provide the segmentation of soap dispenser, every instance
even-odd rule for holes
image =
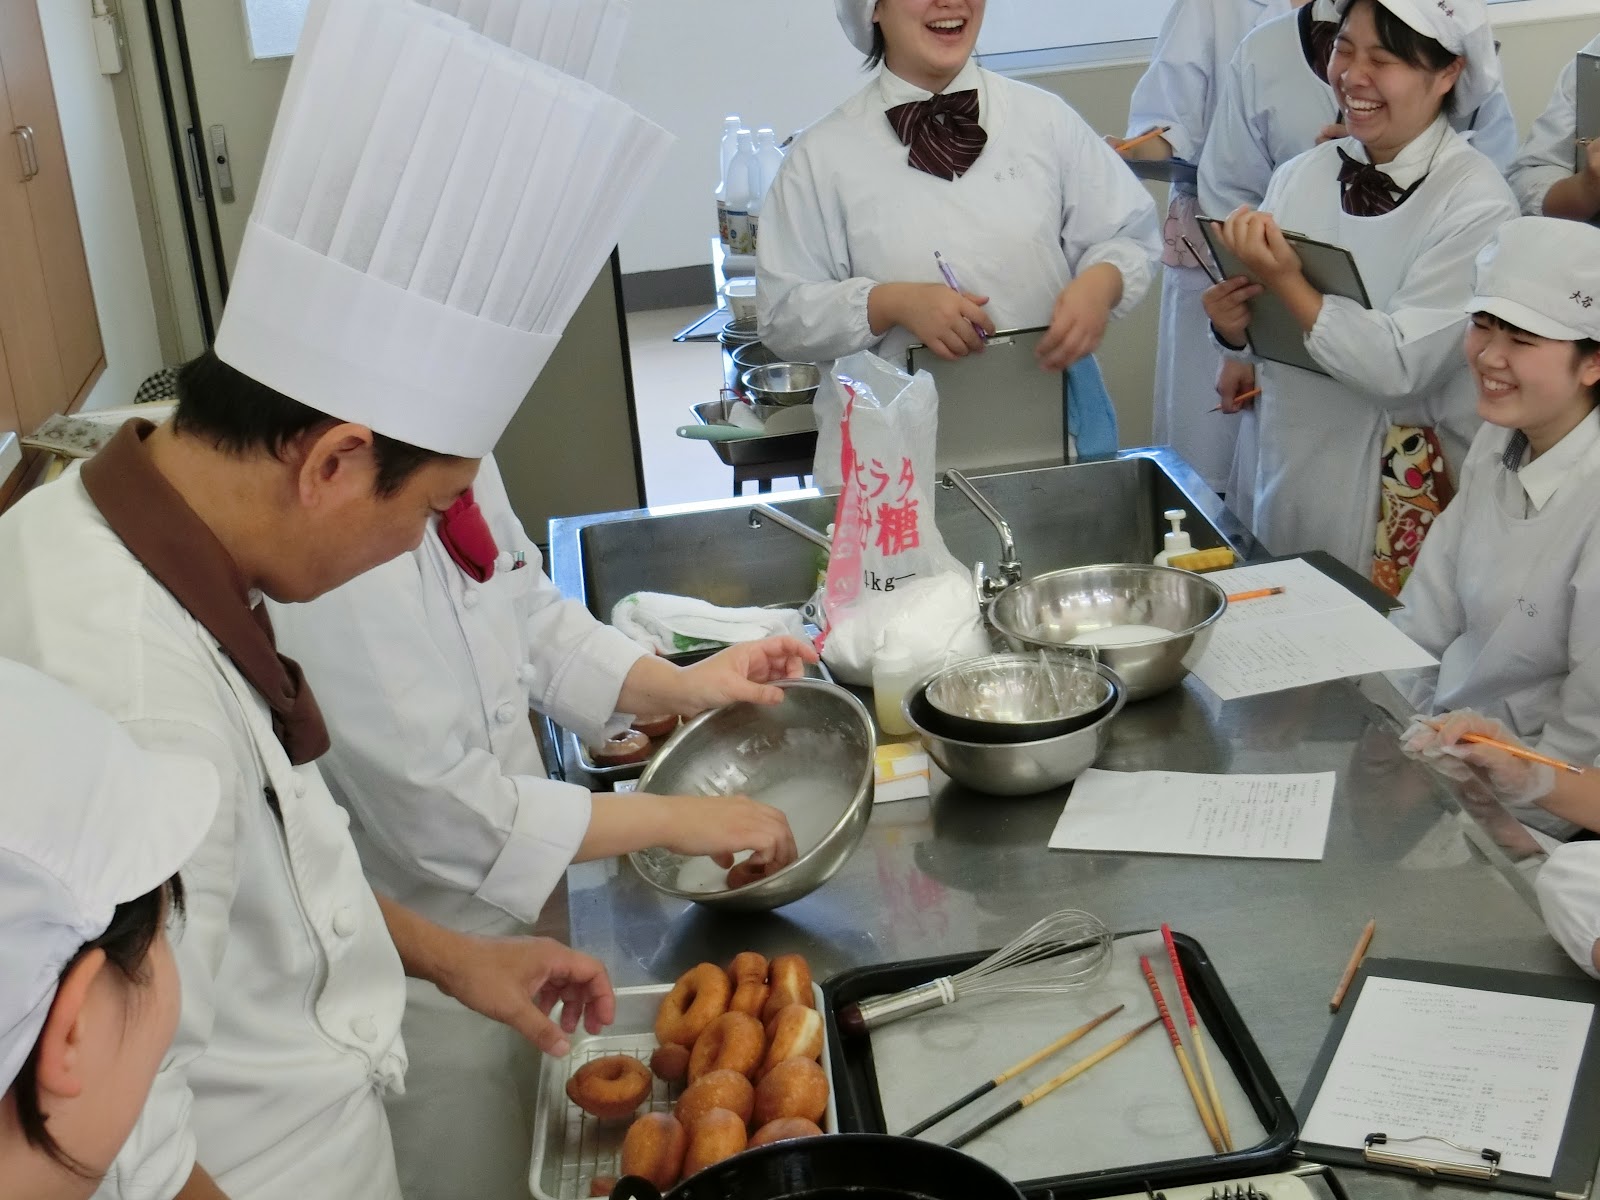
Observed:
[[[1163,518],[1171,525],[1171,529],[1164,535],[1164,548],[1153,560],[1155,565],[1166,566],[1171,557],[1188,553],[1193,549],[1190,536],[1182,527],[1182,523],[1187,517],[1186,510],[1174,508],[1163,511]]]

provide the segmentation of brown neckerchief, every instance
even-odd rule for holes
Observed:
[[[238,669],[271,709],[273,730],[294,765],[319,758],[329,747],[329,736],[317,703],[297,663],[278,653],[264,602],[251,607],[247,585],[225,547],[154,465],[143,441],[156,427],[145,420],[129,420],[97,455],[85,463],[80,474],[85,490],[110,527],[140,562],[219,643]]]

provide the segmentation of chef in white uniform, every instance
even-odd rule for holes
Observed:
[[[1215,491],[1226,489],[1239,423],[1215,415],[1210,383],[1221,369],[1221,356],[1210,336],[1202,300],[1210,278],[1185,247],[1182,237],[1198,248],[1205,246],[1196,224],[1197,190],[1192,184],[1173,183],[1164,231],[1160,320],[1157,348],[1153,434],[1155,442],[1172,446]],[[1167,14],[1148,68],[1133,91],[1128,124],[1128,140],[1165,125],[1168,131],[1125,152],[1128,157],[1155,160],[1176,158],[1192,164],[1200,162],[1226,70],[1243,37],[1259,24],[1308,0],[1176,0]]]
[[[1553,851],[1536,878],[1535,886],[1544,918],[1552,935],[1582,969],[1592,976],[1600,979],[1600,842],[1581,842],[1563,846]]]
[[[6,786],[0,789],[0,1067],[0,1180],[8,1200],[82,1200],[93,1193],[134,1124],[176,1028],[181,994],[165,926],[183,896],[177,871],[204,838],[217,809],[218,775],[204,760],[142,751],[115,721],[61,684],[27,667],[0,659],[0,753],[6,765]]]
[[[176,1040],[104,1191],[119,1197],[397,1197],[398,1185],[382,1093],[403,1086],[403,971],[423,977],[559,1055],[579,1022],[598,1031],[615,1013],[601,964],[549,940],[463,936],[373,892],[314,760],[328,748],[325,725],[298,666],[277,654],[261,599],[306,600],[418,544],[428,520],[465,492],[614,242],[626,195],[659,156],[661,134],[616,102],[408,0],[340,0],[312,5],[282,104],[215,349],[181,371],[179,409],[167,428],[131,422],[97,458],[23,498],[0,523],[0,650],[66,682],[121,722],[142,745],[192,754],[214,765],[223,789],[217,819],[184,869],[188,916],[176,950],[184,1004]],[[567,153],[545,133],[579,130]]]
[[[853,44],[872,60],[884,51],[883,66],[865,88],[799,136],[785,160],[763,210],[758,248],[758,317],[763,340],[783,357],[825,362],[868,348],[895,362],[916,342],[949,359],[981,349],[980,329],[1049,326],[1038,347],[1043,369],[1061,371],[1093,354],[1109,321],[1126,313],[1146,292],[1160,247],[1154,202],[1118,156],[1059,97],[979,68],[971,57],[984,12],[985,0],[836,0],[840,21]],[[822,411],[826,389],[819,397],[818,483],[838,483],[840,411]],[[935,250],[950,262],[964,291],[953,291],[940,279]]]
[[[1517,208],[1495,165],[1451,128],[1443,111],[1447,96],[1465,111],[1477,106],[1500,85],[1498,62],[1483,0],[1458,0],[1447,10],[1416,0],[1381,0],[1382,10],[1398,20],[1387,28],[1412,31],[1414,48],[1448,62],[1438,69],[1404,60],[1381,41],[1375,0],[1346,1],[1329,71],[1353,134],[1318,146],[1277,169],[1259,213],[1241,209],[1230,215],[1221,233],[1251,271],[1287,305],[1303,329],[1306,349],[1327,375],[1271,362],[1255,364],[1263,394],[1246,418],[1257,421],[1259,449],[1253,471],[1238,486],[1249,489],[1255,532],[1279,553],[1320,548],[1366,576],[1374,555],[1384,437],[1391,424],[1433,428],[1443,446],[1445,463],[1456,471],[1477,428],[1476,387],[1460,350],[1477,253]],[[1279,229],[1291,229],[1352,252],[1373,307],[1315,291]],[[1206,292],[1207,311],[1222,344],[1243,348],[1249,332],[1247,306],[1262,286],[1238,278]]]
[[[1549,103],[1530,131],[1507,175],[1524,213],[1593,222],[1600,217],[1600,139],[1590,141],[1583,149],[1584,168],[1577,172],[1576,87],[1577,65],[1576,58],[1563,69]],[[1600,54],[1600,37],[1596,37],[1579,53]]]

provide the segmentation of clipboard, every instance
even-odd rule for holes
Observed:
[[[1586,143],[1600,136],[1600,55],[1592,53],[1579,53],[1576,58],[1574,173],[1582,171],[1587,161]]]
[[[1436,1154],[1453,1146],[1436,1138],[1402,1139],[1399,1135],[1381,1138],[1385,1131],[1375,1130],[1362,1150],[1300,1141],[1295,1154],[1325,1164],[1359,1167],[1560,1200],[1587,1200],[1592,1194],[1600,1150],[1594,1132],[1600,1128],[1600,986],[1591,980],[1405,959],[1367,959],[1325,1039],[1296,1108],[1304,1126],[1324,1082],[1351,1017],[1369,978],[1387,978],[1517,995],[1545,997],[1594,1005],[1552,1176],[1542,1177],[1501,1170],[1496,1147],[1472,1147],[1478,1158],[1469,1168],[1458,1162],[1440,1161]]]
[[[935,466],[939,471],[952,467],[963,470],[1022,465],[1054,465],[1064,463],[1067,440],[1064,373],[1040,370],[1034,351],[1048,327],[999,330],[989,337],[982,352],[951,361],[939,358],[923,344],[915,344],[906,351],[906,370],[911,374],[924,369],[933,377],[939,398]]]
[[[1268,291],[1248,303],[1251,313],[1249,344],[1255,356],[1324,375],[1329,375],[1305,350],[1305,335],[1283,302]],[[1306,280],[1322,294],[1348,298],[1370,309],[1371,303],[1353,256],[1345,248],[1284,231],[1284,236],[1299,256]],[[1251,274],[1226,246],[1214,228],[1222,222],[1202,215],[1197,219],[1213,259],[1225,279]]]
[[[1131,171],[1136,177],[1149,182],[1162,182],[1192,189],[1197,187],[1198,167],[1196,163],[1176,157],[1156,160],[1125,159]]]

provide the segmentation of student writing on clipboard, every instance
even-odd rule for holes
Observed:
[[[1583,129],[1584,142],[1579,142],[1579,68],[1600,73],[1594,62],[1576,58],[1562,71],[1548,106],[1533,125],[1507,175],[1525,214],[1593,222],[1600,219],[1600,136],[1600,129]],[[1579,52],[1584,56],[1600,56],[1600,37],[1596,37]],[[1595,90],[1600,93],[1600,79],[1594,80]]]
[[[1260,210],[1238,209],[1221,226],[1222,240],[1260,282],[1238,276],[1206,292],[1207,314],[1227,353],[1248,367],[1249,301],[1268,289],[1290,310],[1304,334],[1306,350],[1327,375],[1265,361],[1255,366],[1262,395],[1242,419],[1255,425],[1258,454],[1252,471],[1237,483],[1249,492],[1255,533],[1278,551],[1323,549],[1364,575],[1372,573],[1380,536],[1380,483],[1387,463],[1408,455],[1400,474],[1443,474],[1461,460],[1477,427],[1476,390],[1460,350],[1477,253],[1516,211],[1514,198],[1493,163],[1449,126],[1449,110],[1476,105],[1499,84],[1499,67],[1483,0],[1457,0],[1441,8],[1415,0],[1342,0],[1329,76],[1348,119],[1350,136],[1318,146],[1276,170]],[[1351,251],[1373,307],[1315,291],[1281,232],[1285,227]],[[1385,446],[1391,424],[1427,430],[1427,448]],[[1407,534],[1418,544],[1428,521],[1419,517]]]

